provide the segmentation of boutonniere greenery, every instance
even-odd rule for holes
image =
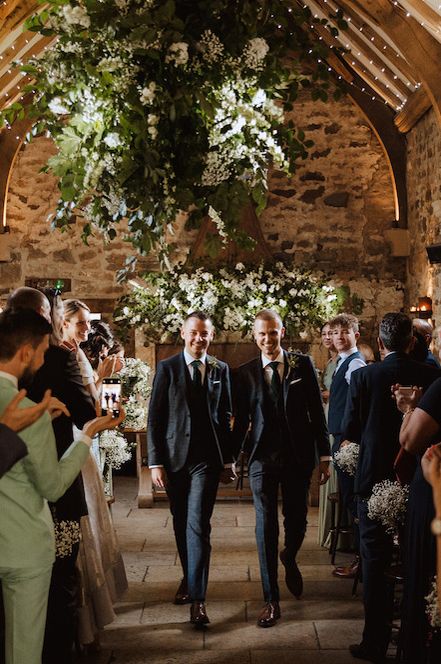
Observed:
[[[214,370],[216,369],[220,369],[220,365],[219,362],[216,357],[212,356],[208,356],[210,357],[207,357],[207,363],[210,369]]]
[[[296,369],[298,365],[299,360],[299,356],[298,355],[288,351],[287,355],[287,359],[288,365],[290,369]]]

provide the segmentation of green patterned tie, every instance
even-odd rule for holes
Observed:
[[[202,364],[203,363],[199,360],[195,360],[191,362],[191,366],[193,367],[193,371],[192,382],[195,387],[202,387],[202,379],[201,372],[199,368]]]
[[[270,385],[272,395],[275,402],[279,400],[281,386],[281,382],[279,373],[278,368],[280,362],[274,361],[270,362],[268,366],[270,366],[272,370],[271,384]]]

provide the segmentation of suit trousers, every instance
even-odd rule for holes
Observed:
[[[48,597],[52,568],[52,564],[41,567],[21,568],[8,568],[0,567],[0,576],[2,580],[3,597],[5,616],[5,664],[41,664],[41,656],[43,645]]]
[[[335,466],[337,475],[339,488],[342,500],[342,508],[349,512],[352,518],[353,539],[355,552],[358,553],[360,546],[360,540],[359,527],[356,520],[357,516],[357,502],[354,493],[354,486],[355,478],[340,469],[338,465]],[[341,433],[335,436],[334,444],[332,446],[332,457],[339,450],[342,439]]]
[[[282,497],[282,512],[284,519],[284,543],[287,555],[291,558],[295,557],[302,544],[306,531],[307,521],[308,496],[310,481],[310,476],[305,476],[294,460],[282,458],[278,460],[265,460],[253,459],[249,467],[249,479],[253,497],[256,515],[256,540],[257,544],[263,593],[265,602],[279,601],[280,596],[277,578],[278,574],[278,543],[279,533],[278,510],[278,493],[280,485]]]
[[[205,601],[208,578],[211,548],[210,539],[211,528],[210,521],[215,503],[221,470],[219,464],[213,465],[207,462],[186,464],[180,471],[173,473],[168,473],[167,493],[170,501],[175,537],[184,577],[187,581],[189,595],[193,601]]]
[[[73,664],[73,651],[78,625],[78,573],[76,569],[76,564],[79,548],[79,543],[73,545],[71,555],[56,559],[52,571],[52,575],[49,593],[46,625],[42,660],[44,664]]]
[[[390,637],[393,608],[393,592],[392,585],[386,581],[384,571],[391,561],[393,544],[391,536],[387,534],[383,526],[369,518],[367,502],[362,500],[358,500],[358,511],[360,538],[360,551],[362,568],[363,590],[363,598],[365,617],[365,621],[362,640],[371,650],[378,651],[379,656],[384,656],[387,650]]]

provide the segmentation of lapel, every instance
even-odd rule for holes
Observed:
[[[220,367],[215,357],[207,354],[206,356],[205,379],[206,382],[208,399],[210,400],[213,394],[213,391],[217,389],[217,385],[221,380],[220,371]]]
[[[282,382],[283,396],[285,407],[287,399],[291,381],[294,380],[295,376],[298,375],[298,368],[297,363],[295,367],[290,365],[288,360],[289,356],[288,352],[284,350],[283,352],[284,358],[284,377]],[[293,354],[292,357],[298,357]]]
[[[190,389],[190,376],[189,371],[186,364],[184,354],[182,350],[179,357],[179,370],[177,376],[177,387],[178,391],[182,394],[188,406],[190,406],[190,397],[189,393]]]
[[[265,380],[264,371],[262,363],[261,354],[259,357],[255,359],[254,363],[252,366],[252,372],[256,388],[257,395],[263,404],[264,400],[265,392]]]

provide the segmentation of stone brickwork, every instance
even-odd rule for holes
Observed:
[[[441,130],[434,111],[430,109],[408,135],[407,187],[408,191],[409,229],[411,251],[408,263],[408,290],[409,306],[417,303],[418,297],[428,295],[433,298],[434,317],[436,325],[441,324],[441,264],[430,266],[425,249],[427,245],[441,242]]]
[[[365,337],[374,335],[375,322],[385,311],[402,307],[405,259],[392,258],[383,234],[393,219],[393,195],[386,158],[381,147],[360,111],[346,98],[338,102],[314,103],[305,95],[296,104],[295,118],[298,124],[314,142],[308,160],[300,162],[297,172],[290,178],[277,171],[271,173],[269,184],[269,205],[261,217],[262,230],[275,259],[293,259],[296,265],[330,273],[337,284],[350,285],[351,293],[364,300],[363,320],[365,324]],[[10,262],[0,264],[0,287],[3,294],[24,283],[25,278],[38,276],[68,278],[72,280],[72,293],[81,298],[116,298],[124,289],[116,283],[115,274],[131,251],[131,246],[119,239],[104,248],[100,237],[91,239],[88,247],[82,243],[80,221],[67,233],[51,230],[46,218],[56,205],[58,191],[55,177],[39,171],[53,151],[53,145],[48,138],[38,138],[21,150],[13,169],[8,198],[7,221],[11,229],[12,253]],[[184,258],[196,234],[183,231],[182,224],[172,241],[177,243],[179,258]],[[142,266],[153,267],[157,264],[153,258],[142,262]]]

